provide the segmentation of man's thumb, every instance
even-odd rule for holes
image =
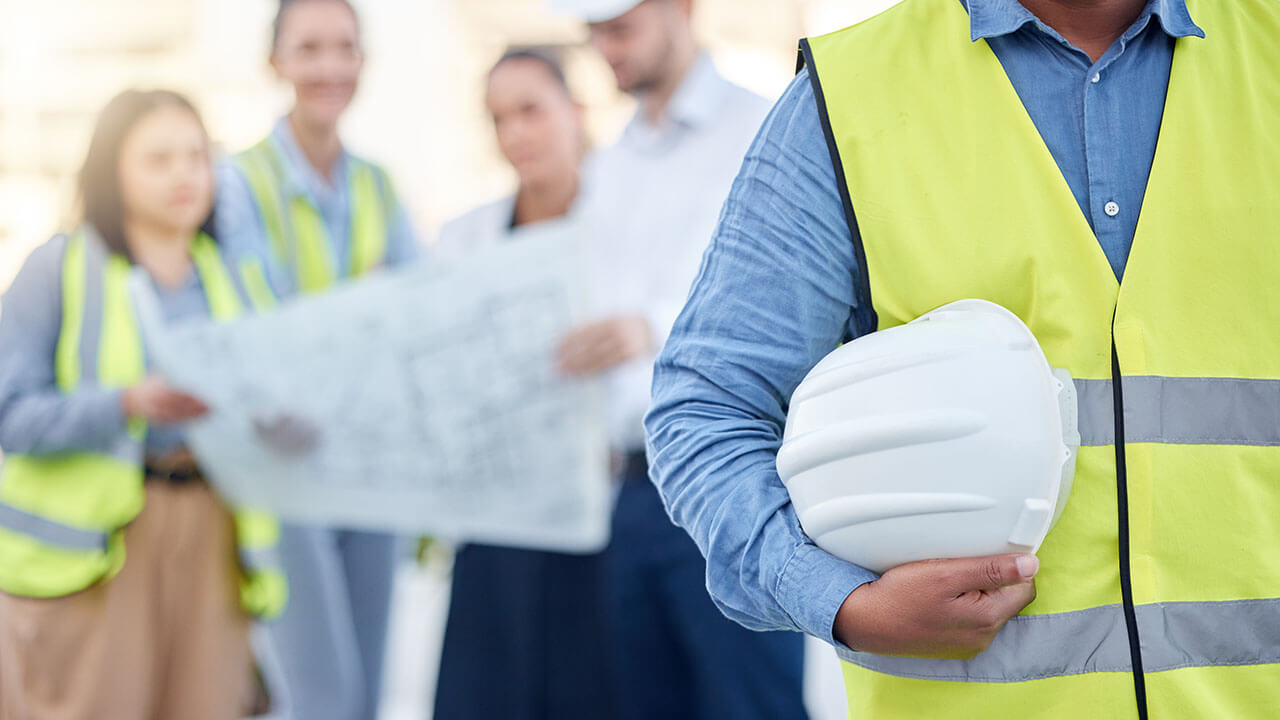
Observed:
[[[1034,578],[1039,569],[1039,562],[1036,556],[1028,554],[1007,554],[980,558],[975,558],[968,584],[970,590],[986,590],[1021,584]]]

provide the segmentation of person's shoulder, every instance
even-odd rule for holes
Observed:
[[[381,164],[364,155],[346,151],[346,160],[351,168],[357,168],[361,167],[366,168],[374,172],[378,176],[384,178],[389,177],[387,172]]]
[[[248,182],[240,155],[225,155],[216,160],[214,169],[219,199],[224,190],[237,191],[248,188]]]
[[[40,292],[42,288],[52,293],[61,286],[62,265],[70,235],[66,233],[57,233],[44,242],[36,246],[26,257],[6,292],[6,299],[13,295],[34,292]]]
[[[784,134],[789,134],[808,128],[818,129],[819,116],[813,88],[807,69],[802,68],[791,80],[775,102],[771,103],[766,102],[759,125],[766,131],[772,130]]]
[[[230,170],[241,172],[246,164],[266,160],[268,154],[275,152],[271,145],[271,140],[269,136],[233,151],[225,147],[218,160],[217,165],[219,171]]]
[[[43,274],[60,272],[62,261],[71,237],[74,233],[58,232],[42,243],[36,246],[29,255],[24,263],[24,272],[29,268],[34,272]]]
[[[361,169],[369,171],[383,192],[392,198],[396,198],[396,188],[390,174],[383,165],[365,156],[346,151],[345,159],[346,159],[348,173]]]
[[[747,88],[725,79],[724,84],[724,101],[731,109],[753,111],[762,114],[768,111],[771,106],[770,101],[763,96]]]
[[[514,196],[507,195],[481,204],[450,219],[442,227],[442,231],[451,228],[464,228],[496,225],[501,216],[509,216],[514,206]]]
[[[772,101],[744,87],[726,82],[718,124],[720,132],[726,133],[726,137],[742,138],[741,143],[749,144],[761,134],[779,134],[788,135],[808,125],[810,119],[816,124],[816,107],[813,101],[813,92],[806,75],[802,70],[788,85],[776,101]]]
[[[257,226],[260,220],[259,198],[239,162],[229,157],[224,157],[217,164],[215,170],[216,190],[214,200],[214,233],[219,242],[237,243],[242,235],[258,232]]]
[[[753,135],[760,127],[775,106],[774,102],[758,93],[721,76],[720,109],[719,117],[722,127],[731,128],[741,128]]]
[[[445,254],[463,253],[476,250],[493,243],[507,229],[514,206],[514,197],[506,196],[478,206],[453,218],[442,225],[437,238],[438,249]]]

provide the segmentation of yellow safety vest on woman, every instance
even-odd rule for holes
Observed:
[[[1067,368],[1078,381],[1082,447],[1072,498],[1041,551],[1036,600],[1000,632],[990,649],[970,661],[897,658],[842,652],[852,718],[1280,718],[1280,4],[1272,0],[1188,1],[1207,38],[1177,39],[1163,121],[1131,254],[1119,283],[1049,151],[987,42],[970,42],[968,14],[957,0],[907,0],[863,24],[801,44],[837,167],[868,294],[880,329],[897,326],[951,301],[979,297],[1006,306],[1028,323],[1054,366]]]
[[[146,424],[134,418],[110,451],[37,455],[9,454],[0,467],[0,590],[20,596],[43,598],[68,595],[115,576],[125,563],[124,528],[141,512],[145,501],[143,460]],[[107,388],[128,388],[145,378],[144,348],[128,286],[131,263],[80,231],[68,238],[62,262],[62,319],[55,357],[55,376],[59,391],[73,393],[82,383]],[[287,600],[287,583],[273,555],[280,529],[272,514],[239,508],[234,514],[242,568],[241,601],[246,611],[265,618],[280,614]],[[203,233],[192,242],[191,254],[214,319],[227,322],[243,313],[244,301],[213,240]]]
[[[321,214],[305,194],[288,185],[285,153],[273,138],[269,137],[235,157],[234,161],[247,180],[266,228],[269,247],[274,260],[294,274],[297,289],[304,293],[320,292],[331,287],[341,275]],[[381,265],[385,261],[388,230],[394,220],[397,205],[389,180],[383,171],[375,165],[348,155],[349,165],[348,176],[351,211],[351,254],[349,276],[358,277]]]

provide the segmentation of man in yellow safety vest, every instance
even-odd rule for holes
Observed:
[[[753,629],[799,628],[833,643],[843,660],[852,717],[1039,717],[1268,718],[1280,715],[1280,262],[1280,5],[1270,0],[906,0],[862,24],[802,43],[803,71],[779,102],[749,152],[687,305],[657,363],[647,430],[653,474],[671,512],[708,554],[708,587],[723,611]],[[966,297],[993,301],[1013,311],[1032,329],[1051,363],[1076,377],[1082,441],[1072,499],[1038,554],[914,562],[877,576],[829,556],[805,537],[774,466],[790,395],[810,367],[843,341],[901,324]]]

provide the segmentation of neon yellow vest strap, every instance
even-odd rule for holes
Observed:
[[[393,202],[387,193],[386,201],[380,188],[391,188],[386,179],[373,165],[360,161],[354,161],[349,173],[350,179],[350,195],[353,209],[352,222],[351,275],[357,277],[366,274],[380,265],[385,258],[387,246],[388,220]]]
[[[53,456],[9,455],[0,469],[0,590],[33,597],[49,597],[69,594],[118,572],[126,557],[121,528],[141,510],[143,502],[141,456],[145,424],[134,420],[120,449],[110,454],[78,453]],[[142,343],[129,294],[130,263],[120,256],[107,256],[103,270],[101,323],[95,380],[104,387],[127,387],[141,380],[146,371]],[[287,599],[287,586],[273,549],[280,533],[274,516],[262,512],[239,509],[234,515],[245,573],[240,590],[245,609],[268,618],[281,612]],[[61,392],[72,392],[82,383],[81,346],[87,301],[88,246],[83,232],[69,237],[63,260],[63,321],[55,357],[57,383]],[[192,241],[191,253],[214,318],[225,322],[240,315],[244,307],[214,241],[203,233]]]
[[[301,292],[317,292],[331,287],[340,275],[323,219],[305,195],[288,190],[284,162],[281,152],[269,138],[238,156],[238,165],[247,178],[261,212],[275,260],[291,270]],[[389,220],[396,208],[388,179],[375,166],[352,157],[348,173],[351,220],[350,276],[360,276],[379,266],[385,260]]]
[[[240,587],[241,603],[245,610],[259,617],[269,618],[277,616],[283,609],[287,600],[287,584],[276,548],[280,533],[278,521],[269,512],[246,508],[236,508],[234,515],[240,562],[244,571]],[[214,241],[202,232],[192,243],[191,254],[202,280],[214,321],[230,321],[241,315],[243,311],[233,280]],[[260,265],[250,259],[241,263],[242,281],[252,302],[257,309],[271,308],[275,301],[266,285]]]
[[[69,239],[64,253],[62,279],[63,317],[55,357],[55,374],[57,387],[65,393],[70,393],[78,387],[81,375],[79,348],[84,320],[86,273],[85,245],[82,233],[77,233]]]
[[[0,467],[0,590],[38,598],[65,595],[118,572],[124,561],[124,548],[120,529],[141,510],[143,503],[141,458],[144,423],[131,422],[125,435],[110,452],[65,454],[49,456],[9,454]],[[137,325],[130,306],[127,287],[128,263],[106,258],[101,271],[103,279],[99,318],[100,342],[95,368],[81,368],[81,338],[86,320],[89,250],[83,231],[68,237],[62,266],[63,316],[55,358],[55,382],[62,393],[76,392],[86,374],[106,389],[134,385],[145,374]],[[86,492],[85,478],[93,478],[93,492]]]

